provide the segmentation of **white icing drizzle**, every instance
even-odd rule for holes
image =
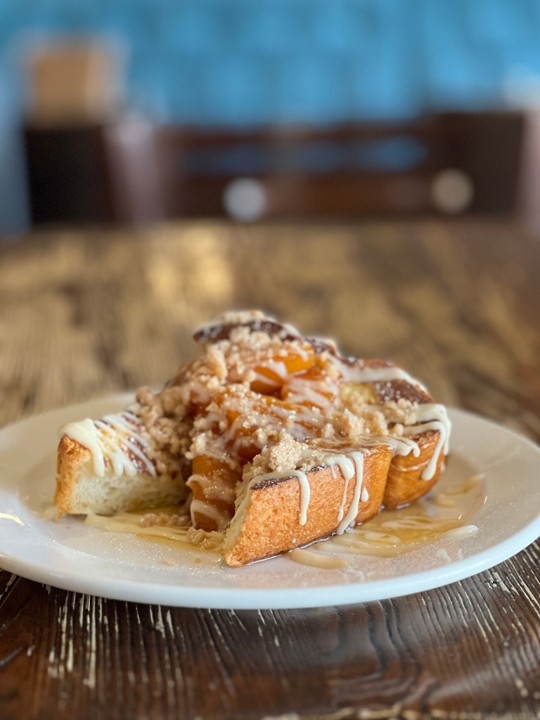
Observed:
[[[342,497],[337,516],[338,522],[341,522],[344,516],[349,484],[350,480],[355,474],[355,467],[353,461],[344,454],[331,456],[325,461],[331,467],[333,476],[335,477],[335,467],[338,466],[344,478],[344,485]]]
[[[404,370],[396,366],[368,367],[348,366],[345,364],[339,366],[346,378],[357,382],[368,383],[391,382],[397,380],[403,380],[412,385],[420,388],[425,391],[425,387],[417,380]]]
[[[99,420],[86,419],[81,421],[67,424],[61,428],[60,433],[79,443],[89,450],[92,456],[94,474],[98,477],[104,477],[108,460],[114,474],[119,477],[124,474],[134,477],[139,471],[142,464],[145,473],[155,476],[156,472],[153,464],[145,452],[146,444],[143,438],[137,431],[137,424],[131,413],[126,412],[116,415],[109,415]]]
[[[417,434],[429,431],[434,431],[439,432],[439,437],[435,450],[432,454],[428,464],[422,473],[421,477],[425,480],[429,480],[433,478],[440,456],[441,452],[448,453],[449,449],[449,442],[451,427],[451,423],[448,417],[446,409],[443,405],[432,403],[420,404],[416,411],[417,424],[404,427],[404,433],[417,435]]]
[[[406,456],[412,453],[414,457],[419,457],[420,453],[420,448],[417,442],[409,438],[400,436],[372,436],[365,441],[362,439],[363,444],[372,445],[384,444],[390,447],[394,455]]]
[[[310,381],[302,378],[296,378],[293,376],[288,383],[287,392],[287,400],[291,402],[300,404],[311,403],[316,407],[321,408],[330,408],[332,403],[324,393],[324,387],[320,389]]]
[[[363,485],[364,475],[364,452],[355,450],[342,453],[331,453],[322,460],[321,465],[330,467],[334,476],[336,466],[340,470],[344,480],[343,493],[337,515],[338,524],[337,534],[341,534],[353,524],[359,513],[360,503],[369,501],[369,493]],[[425,480],[432,479],[437,467],[441,451],[448,452],[449,446],[450,423],[444,405],[427,403],[418,406],[417,419],[421,422],[404,428],[404,433],[415,435],[429,431],[439,431],[439,439],[428,464],[424,469],[421,476]],[[411,438],[403,436],[366,436],[360,440],[364,446],[374,446],[384,444],[390,447],[394,455],[405,456],[411,454],[415,457],[420,456],[420,446]],[[300,508],[299,525],[306,525],[310,498],[310,486],[306,471],[295,470],[281,473],[269,473],[253,478],[256,483],[268,479],[297,478],[300,486]],[[345,508],[351,479],[355,477],[355,486],[352,501],[345,515]],[[426,418],[436,418],[425,422]]]
[[[146,470],[149,474],[153,473],[154,467],[147,455],[141,448],[138,443],[143,443],[142,438],[134,430],[133,421],[132,416],[125,413],[117,415],[107,415],[101,421],[97,421],[98,427],[104,431],[110,433],[113,437],[118,434],[123,435],[122,442],[131,453],[142,462]],[[135,442],[130,438],[137,438]]]
[[[364,454],[360,451],[351,452],[350,458],[354,464],[355,476],[355,487],[352,501],[347,512],[336,529],[337,534],[342,534],[355,520],[359,512],[359,508],[363,483],[364,471]]]
[[[288,373],[286,365],[283,361],[265,361],[264,367],[276,376],[283,381],[287,378]],[[268,384],[278,387],[280,384],[278,380],[274,379],[263,373],[255,369],[254,373],[256,379]]]
[[[300,502],[299,525],[305,525],[307,521],[307,515],[310,499],[311,492],[310,485],[306,472],[298,470],[290,474],[291,477],[295,477],[298,479],[300,490]]]
[[[340,523],[337,531],[340,535],[353,523],[359,512],[360,501],[369,499],[369,495],[363,495],[364,461],[364,453],[360,451],[352,451],[347,453],[333,454],[325,458],[323,465],[330,468],[335,477],[335,467],[339,468],[344,478],[345,482],[342,498],[338,512],[338,519]],[[311,490],[308,476],[305,471],[297,470],[278,473],[272,472],[254,477],[254,483],[258,484],[267,480],[274,480],[294,478],[298,478],[300,493],[299,525],[305,525],[307,521]],[[345,507],[347,499],[349,483],[355,477],[355,486],[352,500],[345,515]]]
[[[91,453],[93,461],[94,472],[96,476],[103,477],[105,473],[105,458],[98,430],[93,421],[87,418],[81,421],[67,424],[62,427],[60,431],[61,435],[65,435],[74,441],[79,443],[88,449]]]
[[[198,499],[192,498],[190,504],[190,514],[193,525],[195,514],[199,513],[214,521],[218,531],[222,531],[226,526],[230,519],[229,515],[223,510],[221,510],[214,505]]]

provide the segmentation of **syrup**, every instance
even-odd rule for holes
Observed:
[[[486,500],[485,487],[482,475],[468,475],[464,481],[462,472],[453,477],[449,474],[444,474],[433,491],[409,506],[394,510],[387,510],[364,524],[328,539],[314,544],[308,549],[302,548],[293,550],[284,557],[298,563],[323,569],[340,569],[348,566],[347,556],[358,555],[381,557],[396,557],[444,537],[462,538],[476,533],[479,529],[471,521]],[[86,517],[86,525],[108,531],[134,534],[147,540],[168,546],[201,551],[201,547],[194,546],[188,535],[187,516],[185,524],[146,524],[143,519],[149,513],[139,512],[128,512],[106,517],[91,514]],[[178,507],[165,507],[153,511],[163,517],[178,515]]]
[[[194,548],[188,537],[188,531],[189,525],[163,524],[146,524],[143,519],[148,516],[149,512],[124,512],[109,517],[92,514],[86,515],[85,524],[92,527],[111,532],[129,533],[163,544],[188,548]],[[178,508],[173,507],[156,508],[155,514],[172,517],[178,514]]]
[[[334,554],[345,555],[350,554],[386,557],[396,557],[444,537],[465,537],[477,533],[478,527],[471,522],[486,499],[483,475],[471,475],[464,481],[454,482],[444,474],[433,491],[409,506],[393,510],[385,510],[379,515],[364,524],[312,546],[311,554]]]

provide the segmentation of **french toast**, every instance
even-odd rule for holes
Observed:
[[[188,506],[195,539],[210,533],[219,536],[226,564],[235,567],[276,555],[338,533],[369,519],[383,509],[409,504],[429,491],[442,472],[449,445],[450,424],[444,406],[435,402],[424,387],[405,372],[387,361],[343,358],[332,341],[306,337],[258,311],[228,313],[194,333],[202,352],[199,358],[181,367],[174,378],[157,394],[141,387],[132,405],[121,414],[65,425],[59,447],[55,503],[61,511],[72,514],[108,514],[181,502]]]

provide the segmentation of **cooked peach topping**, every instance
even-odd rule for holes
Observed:
[[[192,510],[192,520],[195,527],[208,531],[221,529],[222,519],[230,518],[234,513],[235,486],[241,479],[241,474],[229,464],[220,459],[207,455],[201,455],[193,459],[192,474],[188,483],[193,495]],[[212,506],[216,512],[208,513],[208,505]]]
[[[317,362],[317,358],[311,346],[306,346],[298,349],[290,346],[285,349],[273,350],[268,357],[257,356],[252,353],[246,354],[243,359],[247,367],[252,369],[254,377],[250,383],[250,388],[255,392],[266,395],[277,394],[291,376],[300,373],[308,372]]]
[[[241,480],[243,466],[261,452],[266,445],[276,442],[281,430],[285,427],[298,441],[317,437],[325,420],[323,409],[338,396],[338,384],[331,377],[322,355],[316,353],[310,345],[295,347],[288,343],[266,348],[259,354],[249,351],[242,354],[236,364],[237,380],[217,391],[204,413],[207,433],[205,452],[211,454],[195,455],[193,462],[193,473],[188,482],[195,500],[192,510],[192,521],[195,526],[204,529],[222,529],[234,513],[234,486]],[[215,455],[222,457],[224,452],[230,460],[230,465],[214,458],[207,445],[215,447]]]

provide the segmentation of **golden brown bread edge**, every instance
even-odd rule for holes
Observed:
[[[310,500],[305,524],[300,525],[301,489],[297,477],[266,479],[259,482],[253,481],[240,517],[235,516],[226,534],[224,556],[227,566],[236,567],[267,558],[327,538],[336,533],[339,524],[338,509],[343,506],[345,514],[353,501],[355,483],[348,483],[345,504],[342,497],[347,483],[337,464],[312,469],[306,473],[310,488]],[[436,450],[439,431],[430,431],[415,438],[419,447],[419,455],[395,456],[388,445],[382,444],[364,449],[363,487],[368,491],[369,499],[360,503],[356,523],[366,522],[384,508],[392,509],[413,502],[428,492],[437,481],[444,465],[444,454],[440,454],[435,472],[429,480],[422,479],[422,474]]]
[[[56,486],[54,501],[55,506],[63,512],[70,514],[77,514],[81,510],[77,510],[74,504],[75,485],[79,474],[91,459],[91,455],[90,451],[79,443],[64,435],[59,442],[57,454],[57,463]]]

